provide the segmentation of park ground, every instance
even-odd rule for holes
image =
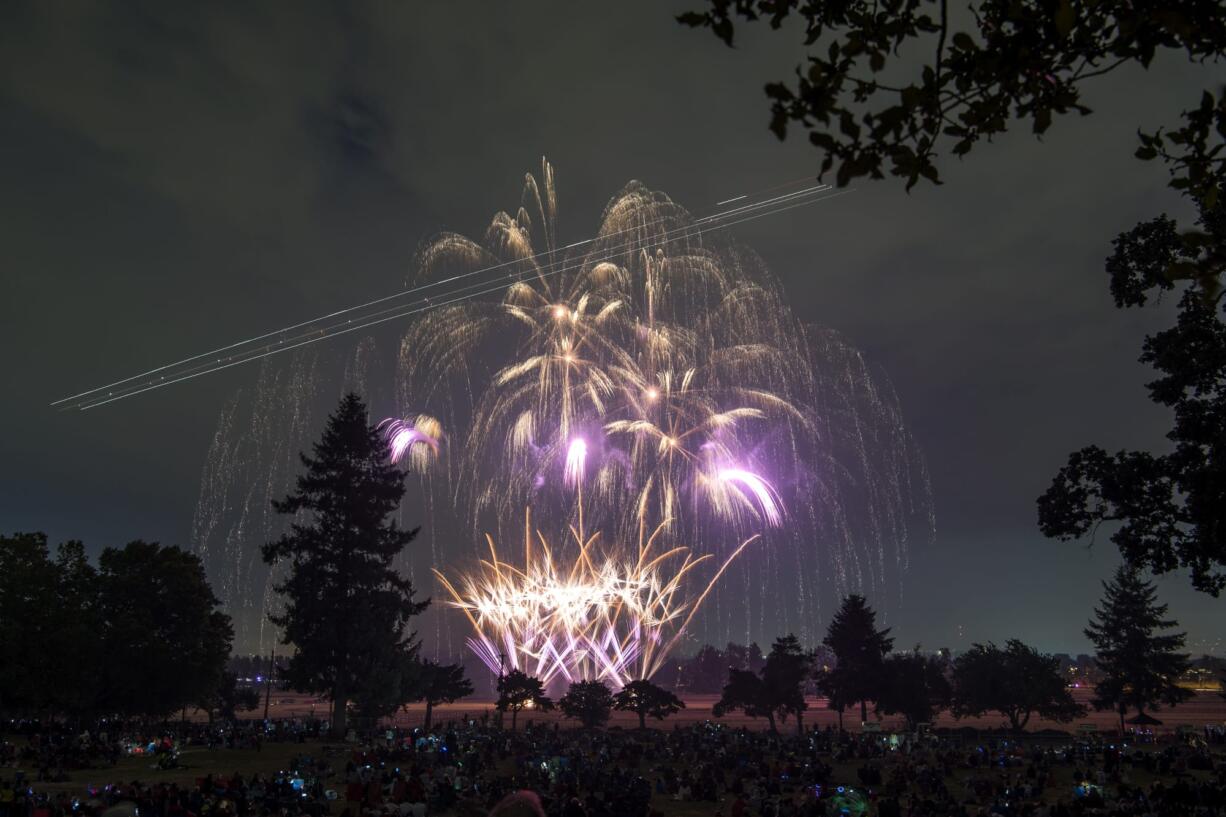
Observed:
[[[290,769],[290,758],[297,755],[324,756],[324,747],[335,743],[309,741],[305,743],[268,743],[258,752],[251,749],[209,749],[202,747],[188,747],[181,755],[182,768],[160,770],[146,757],[134,756],[122,758],[114,769],[77,771],[70,782],[40,784],[39,788],[53,794],[63,791],[78,797],[91,787],[120,782],[165,783],[192,785],[209,774],[226,777],[239,773],[247,777],[254,773],[268,774]],[[728,805],[693,802],[679,802],[657,795],[651,804],[667,817],[696,817],[714,814],[718,808],[726,815]],[[1180,709],[1177,718],[1186,723],[1213,718],[1217,724],[1226,719],[1226,701],[1215,695],[1213,701],[1202,695]],[[1076,782],[1071,768],[1057,767],[1045,795],[1048,802],[1069,798]],[[831,782],[856,785],[858,762],[835,764]],[[699,698],[677,722],[684,723],[703,719],[709,715],[710,702]],[[1130,772],[1130,784],[1148,786],[1154,779],[1140,769]],[[445,707],[444,719],[466,713],[471,715],[479,711],[477,707]],[[332,815],[339,815],[347,804],[339,800],[332,803]],[[983,772],[960,770],[955,774],[959,781]],[[1192,778],[1205,777],[1205,772],[1190,772]],[[414,713],[410,712],[406,719],[412,720]],[[333,759],[334,766],[344,760]],[[283,709],[292,705],[288,703],[280,705]]]
[[[1165,709],[1152,713],[1164,722],[1158,733],[1186,725],[1199,729],[1205,725],[1226,725],[1226,700],[1216,693],[1201,691],[1192,699],[1172,709]],[[716,720],[710,713],[718,695],[691,695],[685,697],[686,709],[662,723],[665,728],[710,720],[732,727],[767,728],[766,720],[748,718],[737,712]],[[328,702],[308,695],[273,692],[269,717],[289,717],[312,715],[327,717]],[[1118,719],[1114,712],[1093,712],[1092,708],[1087,716],[1067,725],[1034,718],[1028,726],[1028,731],[1047,729],[1073,731],[1081,724],[1092,724],[1097,731],[1109,732],[1118,729]],[[436,706],[433,714],[436,722],[480,717],[485,713],[494,714],[494,701],[471,698],[453,704]],[[956,720],[947,713],[942,713],[933,724],[938,728],[970,728],[984,730],[1006,727],[1007,723],[999,714]],[[838,714],[828,709],[823,698],[809,698],[805,726],[838,726]],[[424,705],[411,705],[406,712],[400,712],[394,719],[396,726],[420,726],[424,716]],[[519,715],[520,722],[568,723],[559,713],[542,713],[526,710]],[[630,713],[614,712],[610,727],[637,728],[637,717]],[[859,711],[848,709],[844,715],[844,727],[850,731],[860,731]],[[902,728],[901,718],[885,717],[881,722],[883,732]],[[1074,698],[1088,707],[1092,693],[1087,689],[1075,689]],[[794,721],[779,726],[781,730],[795,727]],[[876,722],[870,707],[869,720]]]
[[[207,775],[267,774],[289,769],[291,756],[301,755],[322,756],[327,742],[311,741],[304,743],[266,743],[260,751],[249,749],[211,749],[189,746],[181,755],[182,768],[159,771],[146,756],[123,757],[114,768],[75,771],[71,781],[56,784],[44,783],[38,787],[54,794],[63,791],[79,797],[90,787],[120,782],[193,784]],[[1178,708],[1157,713],[1164,721],[1159,733],[1184,725],[1226,724],[1226,700],[1215,693],[1203,692]],[[282,693],[271,697],[270,717],[281,717],[327,713],[327,703],[305,695]],[[436,723],[493,713],[493,702],[470,700],[435,708]],[[685,711],[663,723],[663,728],[709,720],[716,696],[690,696]],[[716,806],[708,803],[678,802],[657,796],[652,805],[668,817],[696,817],[715,813]],[[1069,797],[1075,782],[1071,768],[1057,768],[1047,794],[1049,801]],[[956,721],[944,716],[938,719],[936,727],[959,726],[982,730],[999,728],[1000,718],[985,718]],[[837,715],[825,709],[823,700],[813,699],[805,724],[823,726],[837,724]],[[855,784],[858,763],[835,764],[833,782]],[[1082,723],[1092,723],[1106,733],[1117,725],[1112,713],[1091,713]],[[573,725],[556,715],[529,712],[521,713],[521,725],[527,721],[559,723],[566,729]],[[722,718],[718,722],[733,727],[765,728],[764,722],[736,716]],[[397,724],[407,726],[421,722],[422,707],[412,707],[396,718]],[[637,724],[635,717],[616,712],[611,727],[634,728]],[[1031,730],[1053,727],[1072,732],[1076,724],[1064,725],[1041,722],[1030,724]],[[1148,785],[1151,781],[1143,771],[1133,772],[1132,784]],[[844,717],[848,729],[859,729],[858,716],[850,711]],[[346,804],[340,801],[333,802],[332,814],[340,814]],[[888,719],[883,722],[883,731],[888,732],[895,721]],[[1088,691],[1077,690],[1077,698],[1088,701]],[[971,776],[973,771],[959,771],[959,779]],[[973,741],[975,736],[969,733],[965,739]]]

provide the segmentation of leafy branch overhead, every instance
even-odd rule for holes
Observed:
[[[804,27],[804,44],[812,49],[791,82],[770,82],[765,91],[771,102],[771,128],[782,140],[792,125],[808,131],[811,143],[824,151],[822,174],[834,169],[839,187],[859,177],[883,178],[886,172],[905,179],[909,190],[922,178],[940,184],[937,160],[943,152],[964,157],[979,143],[1006,131],[1012,118],[1028,122],[1033,133],[1041,136],[1059,115],[1091,112],[1082,100],[1082,82],[1132,62],[1147,67],[1163,50],[1179,50],[1196,62],[1221,58],[1226,47],[1226,18],[1218,1],[1153,2],[1046,0],[982,0],[951,15],[947,0],[893,0],[829,2],[825,0],[708,0],[707,9],[680,14],[682,24],[707,28],[731,47],[738,23],[766,19],[774,29],[797,20]]]
[[[810,53],[791,83],[768,83],[773,131],[782,139],[794,124],[808,131],[810,141],[824,152],[820,172],[835,171],[839,187],[861,177],[881,179],[888,173],[905,179],[908,190],[922,178],[940,184],[937,160],[946,153],[960,157],[1021,121],[1040,137],[1060,114],[1091,112],[1082,100],[1083,82],[1130,64],[1147,68],[1162,52],[1178,52],[1193,63],[1217,62],[1226,52],[1226,18],[1220,0],[1189,0],[1139,3],[1120,0],[979,0],[951,15],[947,0],[708,0],[706,10],[680,15],[681,23],[709,29],[731,46],[739,23],[765,19],[774,29],[800,22]],[[1222,319],[1222,276],[1226,268],[1226,153],[1226,94],[1205,93],[1177,127],[1139,134],[1138,160],[1162,160],[1170,173],[1169,185],[1195,205],[1199,219],[1192,229],[1182,231],[1164,215],[1120,235],[1107,265],[1112,293],[1118,307],[1137,307],[1168,291],[1182,289],[1177,326],[1147,338],[1141,360],[1161,374],[1148,386],[1151,400],[1172,410],[1176,421],[1167,436],[1176,450],[1162,455],[1126,450],[1113,455],[1093,446],[1072,454],[1039,501],[1040,528],[1049,538],[1080,539],[1106,524],[1128,565],[1161,573],[1188,568],[1195,588],[1217,596],[1226,586],[1226,327]]]

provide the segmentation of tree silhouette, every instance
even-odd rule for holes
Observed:
[[[943,150],[962,158],[979,143],[1011,128],[1013,119],[1028,121],[1036,137],[1046,132],[1057,115],[1091,112],[1080,100],[1085,81],[1130,64],[1146,67],[1161,53],[1176,51],[1197,64],[1226,57],[1226,21],[1219,4],[1173,0],[1079,3],[1068,0],[975,0],[969,17],[950,20],[947,0],[927,0],[883,6],[876,2],[815,3],[798,0],[709,0],[705,9],[679,15],[682,24],[708,28],[732,46],[737,22],[767,18],[775,29],[793,17],[801,19],[811,52],[792,86],[777,81],[766,86],[772,105],[771,129],[782,139],[792,123],[808,129],[810,142],[823,153],[822,175],[837,166],[836,183],[842,187],[859,177],[883,178],[886,171],[905,179],[908,190],[922,178],[940,184],[936,160]],[[1162,457],[1133,451],[1111,455],[1093,446],[1074,453],[1038,504],[1044,535],[1065,539],[1081,538],[1106,520],[1124,523],[1111,536],[1130,565],[1160,573],[1187,567],[1196,588],[1217,596],[1226,585],[1226,344],[1222,321],[1222,275],[1226,268],[1226,96],[1203,92],[1197,106],[1184,110],[1179,127],[1140,134],[1137,159],[1163,161],[1170,171],[1169,187],[1192,199],[1199,213],[1196,228],[1180,233],[1164,215],[1120,236],[1108,268],[1118,306],[1141,306],[1150,292],[1189,283],[1176,328],[1147,339],[1143,359],[1165,375],[1150,386],[1152,400],[1175,409],[1176,423],[1169,436],[1178,450]],[[932,56],[909,68],[917,49]]]
[[[720,718],[730,712],[741,710],[746,716],[754,718],[763,717],[767,718],[770,730],[774,734],[778,734],[775,708],[766,685],[758,674],[745,670],[731,669],[720,698],[712,708],[713,717]]]
[[[906,720],[908,727],[913,730],[921,723],[930,723],[936,713],[949,706],[951,697],[951,688],[946,676],[946,661],[916,652],[890,656],[884,661],[882,682],[875,708],[877,712],[888,715],[901,714]]]
[[[722,656],[727,668],[745,669],[759,673],[765,664],[766,659],[757,643],[743,645],[730,642],[726,646]]]
[[[773,105],[771,127],[781,139],[793,123],[807,129],[811,143],[823,152],[822,175],[837,165],[836,182],[841,187],[860,177],[882,178],[887,170],[911,187],[922,178],[940,184],[936,160],[943,151],[963,158],[981,141],[1008,130],[1016,117],[1040,137],[1059,114],[1090,112],[1080,99],[1084,81],[1130,64],[1146,67],[1162,52],[1181,52],[1194,63],[1226,56],[1226,18],[1218,4],[1174,0],[1080,3],[1069,0],[975,0],[969,17],[950,21],[946,0],[925,0],[883,7],[877,2],[814,3],[797,0],[709,0],[707,9],[681,14],[680,22],[709,29],[731,46],[737,21],[767,18],[775,29],[794,16],[802,21],[811,53],[792,86],[777,82],[766,86]],[[1126,451],[1111,455],[1094,446],[1073,453],[1038,504],[1043,534],[1066,540],[1085,536],[1106,520],[1123,522],[1111,536],[1130,565],[1163,574],[1181,566],[1190,571],[1194,587],[1216,596],[1226,587],[1226,375],[1226,334],[1222,322],[1222,275],[1226,267],[1226,97],[1205,91],[1176,128],[1140,134],[1137,159],[1163,161],[1170,172],[1169,186],[1192,200],[1199,213],[1195,227],[1182,233],[1163,215],[1120,236],[1108,265],[1117,306],[1142,306],[1150,293],[1187,284],[1177,327],[1147,339],[1143,359],[1164,375],[1149,386],[1151,399],[1174,410],[1176,423],[1169,435],[1177,450],[1162,456]],[[931,54],[913,71],[897,57],[914,53]]]
[[[751,717],[766,717],[772,733],[777,733],[777,721],[796,715],[799,730],[803,732],[803,712],[807,707],[802,688],[811,671],[812,655],[802,649],[795,636],[790,634],[775,641],[760,673],[731,668],[720,698],[711,711],[718,718],[729,712],[739,710]]]
[[[1226,252],[1226,210],[1202,208],[1199,222],[1205,238],[1193,241],[1178,232],[1174,222],[1164,217],[1141,224],[1116,240],[1114,253],[1107,263],[1117,307],[1143,306],[1153,297],[1178,286],[1170,271],[1186,267],[1180,276],[1198,281],[1182,293],[1175,326],[1145,339],[1141,361],[1155,367],[1161,376],[1147,385],[1151,400],[1172,410],[1175,418],[1167,437],[1175,446],[1170,453],[1159,455],[1131,450],[1110,454],[1094,445],[1073,453],[1038,502],[1040,529],[1049,537],[1070,540],[1090,535],[1104,522],[1120,522],[1110,536],[1129,565],[1159,574],[1182,568],[1189,570],[1194,588],[1216,596],[1226,587],[1226,332],[1218,291],[1207,301],[1208,280],[1202,278],[1203,246]]]
[[[975,645],[955,660],[952,675],[954,692],[952,712],[958,717],[979,716],[989,711],[998,711],[1007,718],[1014,733],[1022,731],[1034,713],[1047,720],[1066,723],[1085,714],[1085,708],[1074,701],[1060,672],[1058,659],[1044,654],[1016,639],[1010,639],[1003,650],[991,643]]]
[[[630,681],[614,695],[613,709],[633,712],[639,717],[639,729],[646,729],[646,716],[661,720],[685,708],[685,703],[671,692],[660,687],[645,679]]]
[[[431,730],[434,705],[450,703],[473,694],[473,686],[466,676],[462,664],[442,665],[426,658],[417,664],[415,673],[410,679],[409,701],[423,701],[426,705],[423,728],[427,732]]]
[[[224,671],[217,686],[195,704],[198,709],[205,711],[210,723],[219,718],[226,720],[235,720],[239,711],[251,711],[257,708],[260,702],[259,690],[248,686],[240,688],[237,676],[232,672]]]
[[[1184,644],[1184,633],[1161,633],[1177,625],[1175,621],[1166,619],[1167,605],[1157,603],[1154,584],[1143,580],[1135,570],[1121,565],[1110,582],[1103,582],[1104,596],[1085,632],[1097,650],[1096,663],[1104,677],[1095,687],[1094,707],[1100,710],[1115,709],[1120,719],[1120,729],[1124,730],[1124,716],[1133,707],[1142,715],[1146,709],[1157,709],[1163,704],[1172,706],[1191,697],[1193,693],[1177,685],[1176,678],[1188,668],[1188,658],[1180,652]]]
[[[105,655],[97,685],[101,693],[100,707],[106,711],[135,716],[164,717],[209,695],[221,682],[233,635],[229,616],[218,610],[220,604],[208,584],[200,558],[175,547],[135,541],[122,548],[106,548],[100,556],[97,574],[100,638]]]
[[[922,178],[940,184],[936,160],[943,151],[964,158],[979,143],[1007,131],[1013,118],[1026,122],[1037,138],[1043,136],[1058,115],[1091,113],[1080,98],[1084,82],[1132,63],[1147,67],[1160,52],[1182,52],[1190,61],[1203,62],[1226,56],[1226,17],[1216,3],[1163,0],[1141,4],[1115,1],[1084,3],[1067,0],[976,0],[969,14],[950,19],[947,0],[881,4],[867,0],[828,3],[793,0],[708,0],[707,9],[680,14],[680,23],[709,29],[731,47],[738,17],[746,22],[766,17],[774,29],[796,16],[804,27],[804,44],[813,48],[791,84],[776,81],[765,86],[772,113],[770,127],[781,140],[793,124],[808,131],[810,144],[823,151],[822,174],[836,167],[836,183],[843,187],[858,177],[883,178],[886,172],[906,180],[908,190]]]
[[[614,704],[613,693],[605,684],[598,680],[578,681],[571,684],[567,692],[558,702],[558,706],[566,717],[578,720],[588,729],[594,729],[607,723]]]
[[[830,708],[837,708],[840,713],[845,705],[856,702],[860,703],[862,722],[867,720],[867,702],[876,700],[880,691],[885,656],[892,649],[893,639],[888,637],[889,629],[877,630],[875,624],[875,611],[868,606],[863,596],[853,594],[845,598],[839,610],[832,619],[823,642],[834,655],[836,663],[834,669],[819,676],[819,688],[828,698]]]
[[[89,565],[80,542],[61,543],[57,557],[53,559],[44,533],[17,533],[11,536],[0,536],[0,655],[7,657],[0,661],[0,715],[41,718],[54,712],[76,715],[89,713],[98,701],[97,668],[100,664],[97,572]]]
[[[728,658],[726,654],[713,645],[708,644],[701,647],[693,657],[684,664],[679,680],[686,690],[692,693],[711,693],[720,691],[720,679],[724,678],[730,665],[735,666]],[[750,667],[734,667],[744,669]]]
[[[512,731],[516,730],[518,712],[526,708],[532,708],[544,712],[553,711],[554,702],[546,696],[542,682],[538,679],[516,669],[509,672],[499,678],[497,686],[498,697],[495,708],[501,712],[510,711],[512,716]]]
[[[287,668],[287,679],[295,688],[329,695],[332,701],[333,735],[344,736],[348,703],[356,694],[368,713],[394,707],[402,669],[417,648],[407,623],[429,603],[415,603],[413,585],[392,567],[393,560],[418,532],[402,530],[391,516],[404,494],[403,475],[388,461],[379,432],[369,423],[365,405],[358,396],[349,393],[330,417],[312,457],[301,456],[306,472],[298,477],[295,492],[273,506],[278,512],[296,517],[289,533],[263,547],[264,561],[290,560],[289,574],[276,588],[285,600],[284,613],[271,619],[283,629],[283,642],[297,648]]]
[[[804,686],[812,671],[813,655],[802,648],[795,635],[789,634],[775,640],[765,662],[761,674],[772,707],[784,721],[789,716],[795,716],[799,733],[803,734],[803,713],[808,708],[804,696]]]
[[[81,717],[115,713],[137,717],[162,717],[214,694],[222,683],[232,637],[231,625],[208,584],[199,558],[178,548],[138,541],[102,551],[97,570],[89,564],[80,541],[61,543],[53,560],[43,533],[0,536],[0,654],[11,660],[0,660],[0,713],[37,717]]]

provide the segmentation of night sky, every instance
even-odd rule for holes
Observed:
[[[54,541],[79,537],[94,551],[135,538],[187,544],[206,450],[221,408],[236,389],[253,383],[254,366],[226,371],[84,413],[57,413],[49,401],[191,354],[394,291],[404,283],[417,245],[443,228],[478,235],[496,210],[516,206],[523,175],[547,155],[557,170],[563,241],[587,238],[609,196],[636,178],[697,211],[744,192],[814,173],[821,158],[798,133],[782,144],[768,130],[764,81],[785,78],[803,55],[797,33],[743,28],[735,50],[672,21],[691,2],[523,3],[464,9],[455,4],[295,4],[275,13],[237,2],[193,9],[155,2],[115,5],[7,3],[0,10],[0,338],[5,390],[0,406],[0,530],[45,530]],[[901,182],[862,183],[854,194],[734,228],[783,281],[801,317],[842,331],[893,381],[931,473],[937,516],[936,541],[913,549],[903,617],[893,622],[899,645],[967,647],[974,641],[1020,637],[1050,651],[1086,651],[1082,628],[1118,555],[1105,536],[1095,548],[1045,540],[1037,531],[1034,503],[1070,450],[1086,445],[1161,448],[1169,417],[1144,398],[1149,372],[1136,362],[1143,336],[1171,321],[1171,305],[1119,312],[1111,303],[1103,263],[1115,234],[1161,212],[1187,217],[1159,166],[1135,161],[1136,131],[1171,123],[1215,78],[1168,56],[1148,71],[1120,71],[1087,88],[1091,117],[1058,120],[1041,144],[1023,129],[941,168],[946,184],[903,193]],[[1159,582],[1194,651],[1222,650],[1223,601],[1196,594],[1182,572]]]

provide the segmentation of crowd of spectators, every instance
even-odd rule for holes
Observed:
[[[968,731],[931,735],[850,734],[827,728],[782,735],[705,723],[650,730],[573,730],[538,723],[510,732],[484,717],[447,724],[433,731],[380,728],[342,743],[318,742],[327,726],[311,720],[165,726],[156,730],[111,722],[76,734],[29,725],[19,742],[0,744],[0,817],[415,817],[446,814],[522,817],[651,817],[675,812],[735,817],[815,817],[840,814],[891,817],[1058,817],[1092,815],[1226,817],[1226,764],[1219,730],[1139,746],[1109,738],[1047,735],[987,740]],[[260,774],[198,777],[188,783],[157,782],[163,771],[184,765],[173,779],[181,780],[191,767],[191,752],[223,747],[260,752],[267,740],[304,743],[285,768]],[[148,780],[76,786],[76,779],[111,779],[120,757],[147,754]]]

